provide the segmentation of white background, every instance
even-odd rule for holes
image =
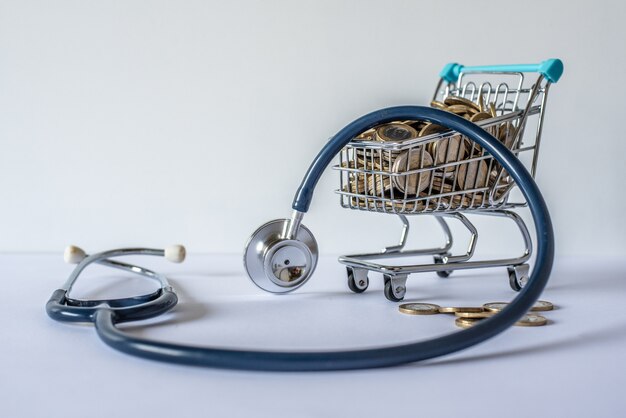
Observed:
[[[550,322],[545,327],[513,327],[484,343],[441,358],[391,368],[337,372],[274,373],[237,371],[181,366],[144,360],[115,351],[99,340],[92,326],[55,322],[45,317],[43,303],[71,269],[53,255],[1,254],[0,275],[13,278],[3,288],[7,296],[0,305],[0,398],[0,416],[9,418],[128,417],[342,417],[497,417],[621,418],[626,405],[623,388],[626,382],[626,320],[623,310],[625,260],[614,257],[559,257],[542,298],[556,303],[557,310],[542,313]],[[167,274],[178,291],[180,302],[172,312],[147,323],[122,325],[129,332],[145,338],[205,346],[265,350],[316,350],[369,348],[426,339],[458,331],[451,315],[414,316],[401,314],[382,294],[382,282],[377,275],[366,292],[357,295],[347,291],[343,267],[331,256],[322,257],[315,277],[300,290],[284,298],[258,291],[244,278],[238,255],[193,255],[182,265],[172,265],[163,260],[135,256],[132,260]],[[444,281],[432,273],[412,276],[407,291],[407,300],[432,302],[445,306],[476,306],[488,301],[507,300],[514,296],[501,269],[458,271]],[[109,269],[94,267],[76,287],[76,297],[120,297],[147,291],[146,280],[136,276],[125,277]]]
[[[263,221],[288,216],[293,195],[310,161],[330,136],[359,115],[389,105],[428,103],[442,65],[454,61],[466,64],[528,63],[559,56],[565,63],[565,74],[549,97],[538,179],[550,207],[556,229],[558,254],[576,255],[593,253],[623,255],[626,248],[623,186],[626,145],[619,122],[624,119],[625,7],[623,2],[538,1],[514,2],[492,1],[227,1],[0,1],[0,190],[3,204],[0,213],[0,251],[60,251],[67,243],[78,243],[91,251],[126,245],[159,245],[181,241],[193,252],[240,252],[249,234]],[[336,196],[337,174],[329,170],[321,180],[306,224],[314,231],[323,253],[376,249],[397,239],[397,221],[392,217],[341,210]],[[482,249],[491,253],[508,248],[492,220],[478,225],[497,238],[481,238]],[[419,219],[421,242],[437,240],[432,222]]]

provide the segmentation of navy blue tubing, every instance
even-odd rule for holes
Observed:
[[[460,117],[440,110],[416,106],[402,106],[375,111],[356,120],[337,133],[320,152],[309,169],[297,193],[293,205],[294,209],[306,212],[316,184],[324,169],[341,149],[356,135],[376,125],[397,120],[417,119],[429,121],[452,129],[470,138],[482,146],[504,167],[517,183],[525,197],[533,217],[537,234],[537,260],[528,283],[510,304],[498,314],[483,321],[468,329],[426,341],[372,349],[320,352],[277,352],[238,350],[188,346],[147,340],[130,335],[116,328],[115,324],[122,320],[114,310],[103,308],[94,313],[95,326],[100,337],[106,344],[125,353],[149,359],[189,365],[234,369],[273,371],[327,371],[384,367],[425,360],[455,352],[485,341],[510,327],[531,308],[542,292],[550,275],[554,254],[553,230],[546,205],[535,182],[520,161],[502,144],[484,130]]]

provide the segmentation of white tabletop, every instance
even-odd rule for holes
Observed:
[[[511,416],[619,416],[626,406],[626,318],[622,306],[626,292],[626,261],[613,259],[558,259],[552,278],[542,298],[553,302],[559,308],[544,315],[551,321],[548,326],[532,328],[515,327],[481,345],[440,359],[388,369],[342,372],[297,373],[242,372],[172,365],[135,358],[115,351],[101,342],[90,325],[57,324],[45,315],[44,305],[52,291],[64,282],[72,267],[63,264],[60,255],[0,255],[0,269],[4,300],[0,304],[0,315],[5,319],[0,329],[0,417],[28,417],[209,416],[387,416],[394,415],[475,416],[483,413]],[[195,344],[227,347],[301,350],[306,349],[361,348],[418,340],[457,331],[449,315],[409,316],[399,313],[396,304],[387,301],[382,294],[382,280],[375,275],[368,291],[358,296],[347,291],[344,269],[330,256],[321,257],[315,276],[302,289],[285,297],[265,294],[250,284],[241,267],[241,255],[191,255],[182,266],[151,258],[137,258],[138,263],[168,274],[180,297],[180,304],[168,315],[141,328],[130,324],[128,328],[145,337]],[[456,272],[449,279],[438,279],[432,272],[410,277],[406,300],[431,302],[443,305],[474,305],[513,298],[504,269]],[[96,266],[83,277],[74,295],[117,296],[149,288],[142,280]]]

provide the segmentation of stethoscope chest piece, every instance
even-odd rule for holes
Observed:
[[[303,225],[299,226],[296,236],[292,239],[286,238],[290,220],[286,219],[277,219],[264,224],[253,233],[246,245],[244,255],[244,265],[249,276],[256,285],[262,289],[274,293],[284,293],[292,291],[303,285],[311,276],[317,263],[318,255],[317,243],[311,232]]]

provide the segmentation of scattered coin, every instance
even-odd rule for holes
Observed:
[[[544,317],[540,315],[533,314],[529,314],[522,317],[517,323],[516,321],[515,325],[520,326],[542,326],[547,324],[547,319]]]
[[[498,312],[505,308],[508,304],[509,303],[503,302],[490,302],[492,303],[487,303],[483,305],[483,308],[488,311],[494,312]]]
[[[459,312],[476,313],[484,312],[484,309],[481,307],[440,307],[439,309],[439,313],[455,313]]]
[[[424,303],[406,303],[399,306],[399,311],[406,314],[415,315],[430,315],[439,313],[439,306],[434,304]]]
[[[550,302],[541,300],[538,300],[531,309],[531,311],[549,311],[554,309],[554,305]]]
[[[538,300],[530,310],[531,312],[542,311],[549,311],[554,309],[554,305],[550,302],[541,300]],[[488,311],[498,312],[505,308],[509,303],[505,302],[493,302],[489,303],[483,304],[483,308]]]
[[[399,306],[399,311],[406,314],[417,315],[429,315],[450,313],[454,313],[456,325],[463,328],[468,328],[476,324],[477,322],[495,315],[507,306],[508,302],[492,302],[487,303],[480,307],[443,307],[436,304],[426,303],[406,303]],[[548,322],[545,317],[534,313],[528,313],[521,318],[513,325],[529,327],[546,325]],[[551,302],[545,301],[538,301],[533,308],[535,310],[550,310],[555,307]]]
[[[469,328],[476,324],[477,322],[481,321],[481,319],[477,319],[467,318],[458,317],[455,319],[455,323],[458,327],[465,328]]]
[[[463,318],[468,318],[477,319],[486,318],[492,316],[496,314],[496,312],[482,311],[480,312],[455,312],[455,316]]]

